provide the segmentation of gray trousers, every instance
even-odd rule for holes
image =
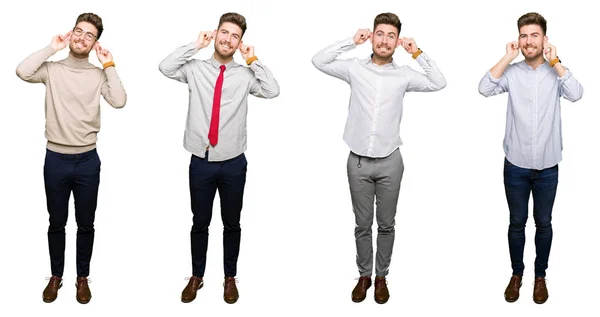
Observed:
[[[395,217],[400,187],[404,169],[403,159],[398,148],[392,154],[384,158],[377,158],[361,157],[350,151],[347,164],[347,171],[356,226],[355,231],[355,236],[357,252],[357,264],[360,276],[371,276],[373,269],[373,254],[372,231],[373,220],[375,213],[378,226],[376,264],[376,276],[386,276],[389,272],[394,240]]]

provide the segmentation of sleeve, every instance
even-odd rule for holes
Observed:
[[[115,108],[120,108],[124,107],[126,103],[127,97],[125,90],[119,77],[114,66],[112,66],[103,70],[103,82],[101,88],[101,93],[106,102]]]
[[[46,60],[55,53],[55,51],[50,44],[42,49],[34,53],[29,56],[18,65],[16,69],[16,73],[18,77],[27,82],[34,83],[46,83],[48,78],[48,71],[47,64]]]
[[[172,53],[165,58],[159,65],[159,69],[162,74],[169,78],[185,83],[187,83],[187,78],[189,74],[189,65],[191,61],[188,60],[199,51],[196,47],[194,42],[187,44],[178,48]]]
[[[356,46],[352,38],[337,42],[325,48],[312,57],[312,62],[315,67],[324,73],[343,80],[349,83],[350,81],[350,68],[352,60],[347,59],[345,60],[336,58],[343,53],[351,50],[357,47]]]
[[[255,96],[268,99],[277,97],[280,91],[278,83],[274,77],[271,71],[265,66],[264,66],[260,60],[256,60],[250,64],[250,68],[254,73],[254,77],[250,84],[250,93]]]

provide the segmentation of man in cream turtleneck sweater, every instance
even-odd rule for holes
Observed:
[[[93,13],[84,13],[77,18],[75,27],[67,33],[55,36],[49,45],[27,57],[16,69],[17,76],[23,80],[32,83],[44,83],[46,87],[46,96],[45,100],[47,149],[44,167],[44,178],[49,218],[48,238],[52,276],[43,293],[44,302],[53,302],[57,297],[58,290],[62,285],[62,278],[64,266],[65,233],[68,215],[69,196],[73,193],[77,226],[76,258],[77,262],[77,287],[76,298],[82,305],[90,301],[91,294],[88,284],[89,266],[92,254],[94,235],[94,221],[100,177],[100,160],[96,151],[97,134],[100,128],[100,94],[113,108],[122,108],[126,102],[126,94],[115,68],[111,52],[103,48],[98,41],[103,31],[102,19]],[[45,61],[68,45],[70,50],[67,58],[55,62]],[[88,61],[90,50],[94,50],[103,69],[98,68]]]

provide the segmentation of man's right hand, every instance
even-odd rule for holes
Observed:
[[[359,29],[356,33],[353,38],[355,45],[360,45],[366,42],[372,36],[372,32],[368,29]]]
[[[519,45],[517,41],[511,41],[513,42],[509,42],[506,46],[506,56],[510,58],[511,61],[515,59],[518,56],[519,52]]]
[[[216,35],[216,30],[212,31],[201,31],[196,42],[196,47],[197,49],[201,49],[207,47]]]
[[[53,37],[51,44],[55,52],[59,51],[63,49],[68,45],[71,35],[72,31],[69,31],[63,35],[60,34]]]

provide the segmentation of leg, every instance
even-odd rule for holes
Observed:
[[[395,235],[394,226],[400,187],[404,169],[403,161],[399,150],[396,150],[389,156],[383,159],[378,159],[375,164],[377,177],[375,183],[376,204],[377,208],[376,215],[378,227],[376,262],[376,276],[386,276],[389,271]]]
[[[76,251],[77,265],[77,277],[87,277],[89,274],[89,269],[93,248],[95,228],[94,230],[94,223],[100,179],[101,162],[95,149],[91,151],[81,155],[87,155],[81,159],[77,159],[75,181],[73,191],[76,221],[78,226],[77,233],[77,247]]]
[[[212,209],[217,187],[217,173],[220,163],[209,163],[207,159],[203,159],[196,156],[192,155],[189,170],[189,179],[191,202],[191,207],[193,214],[193,224],[190,235],[191,241],[192,264],[193,276],[198,277],[203,277],[206,264],[206,255],[208,243],[208,231],[212,215]]]
[[[218,186],[221,208],[221,216],[224,228],[223,233],[224,271],[225,277],[235,277],[237,273],[237,262],[239,253],[241,232],[240,219],[243,202],[244,189],[246,180],[247,162],[244,154],[232,159],[224,162],[222,167]]]
[[[525,243],[525,227],[528,216],[528,205],[531,189],[531,170],[518,167],[514,165],[505,159],[504,168],[504,179],[505,191],[510,214],[510,223],[508,233],[509,248],[513,272],[513,275],[522,276],[524,270],[523,255]]]
[[[375,185],[370,176],[374,168],[373,159],[361,157],[359,162],[359,156],[350,152],[347,163],[347,172],[354,214],[355,214],[355,236],[357,252],[356,260],[360,276],[372,276],[373,266],[372,228],[374,213],[374,199]]]
[[[546,270],[548,266],[548,260],[551,247],[553,232],[551,222],[551,216],[557,190],[558,180],[558,164],[556,166],[540,171],[533,183],[533,191],[534,209],[533,213],[536,226],[535,242],[536,248],[535,273],[536,278],[546,276]]]
[[[71,161],[61,160],[60,154],[47,150],[44,167],[44,179],[47,203],[47,207],[49,215],[48,240],[51,266],[52,276],[62,277],[64,268],[65,232],[68,216],[68,208],[70,195],[72,187],[70,176],[74,169]]]

